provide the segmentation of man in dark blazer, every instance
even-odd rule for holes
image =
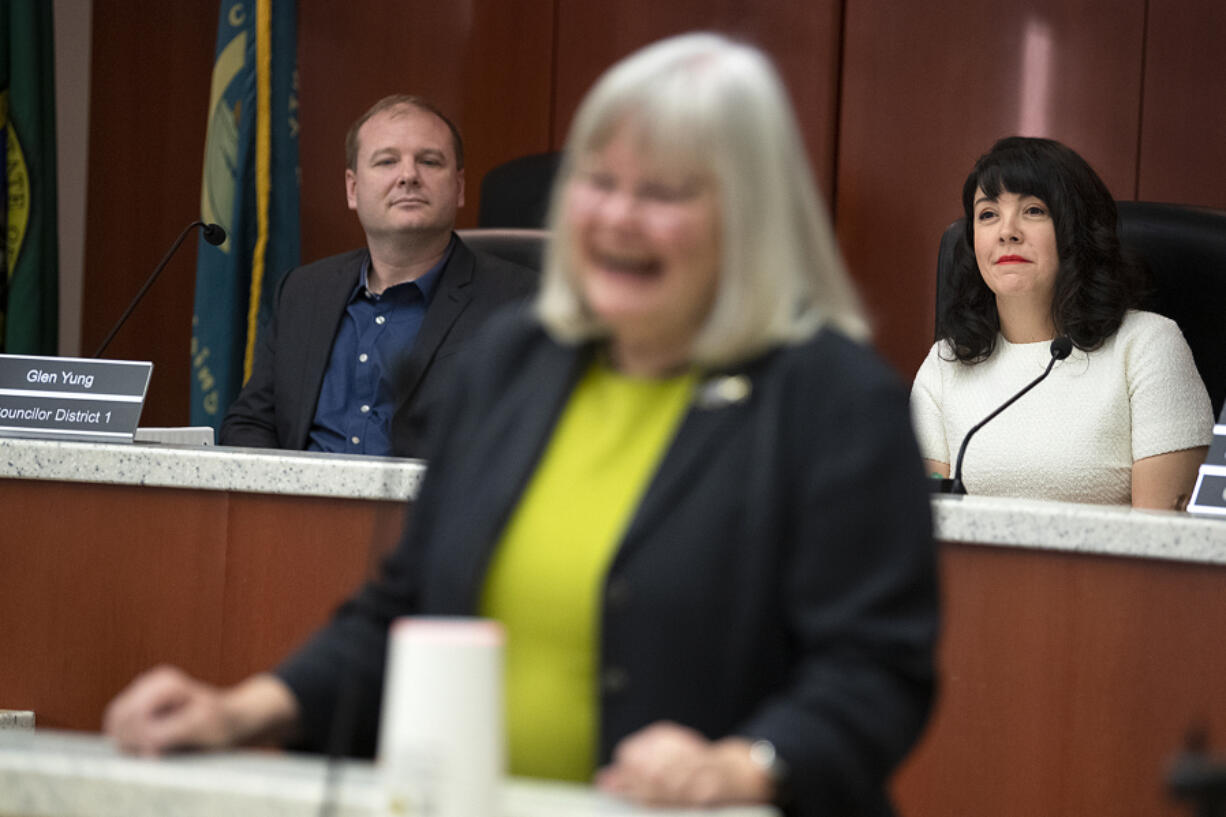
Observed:
[[[286,274],[279,288],[273,318],[261,332],[251,377],[223,421],[219,441],[224,445],[419,457],[427,414],[446,390],[456,358],[490,315],[506,303],[527,297],[535,287],[535,272],[469,248],[454,233],[456,211],[464,204],[463,149],[458,130],[435,106],[422,98],[402,95],[381,99],[352,126],[346,140],[346,195],[366,234],[367,247],[305,265]]]

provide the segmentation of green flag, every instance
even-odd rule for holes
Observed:
[[[217,427],[248,376],[258,328],[264,325],[280,278],[299,262],[298,135],[296,72],[296,8],[294,0],[228,0],[221,4],[211,88],[201,196],[201,220],[221,224],[229,236],[221,246],[199,243],[192,341],[191,424]]]
[[[58,256],[56,194],[56,150],[54,92],[52,3],[41,0],[0,0],[0,155],[3,159],[6,194],[0,207],[0,232],[4,237],[4,252],[0,256],[0,352],[15,354],[56,354],[58,342]]]

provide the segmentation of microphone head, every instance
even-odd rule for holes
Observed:
[[[1057,360],[1063,360],[1069,356],[1073,348],[1073,344],[1070,338],[1066,336],[1062,336],[1054,339],[1051,344],[1050,349],[1051,357]]]
[[[222,244],[226,239],[226,231],[219,225],[215,223],[207,223],[203,225],[202,232],[204,239],[212,245],[217,246]]]

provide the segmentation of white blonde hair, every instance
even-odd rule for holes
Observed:
[[[860,340],[868,336],[868,327],[852,284],[846,275],[823,203],[817,191],[786,91],[770,61],[758,50],[715,34],[699,33],[672,37],[644,48],[609,68],[587,95],[575,115],[553,193],[548,221],[554,237],[546,253],[542,285],[536,306],[540,320],[557,339],[573,343],[609,334],[583,301],[572,266],[574,240],[563,211],[568,184],[579,160],[603,148],[629,119],[650,161],[675,165],[679,161],[711,175],[718,184],[722,225],[720,285],[711,310],[693,342],[689,358],[698,365],[717,369],[741,362],[775,345],[808,339],[824,323]]]

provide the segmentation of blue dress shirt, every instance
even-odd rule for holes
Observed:
[[[378,295],[368,290],[369,256],[363,264],[358,282],[351,294],[332,346],[329,363],[325,372],[307,447],[311,451],[391,456],[390,424],[396,404],[395,381],[398,365],[410,351],[419,332],[442,270],[451,256],[454,238],[439,263],[416,280],[389,287]]]

